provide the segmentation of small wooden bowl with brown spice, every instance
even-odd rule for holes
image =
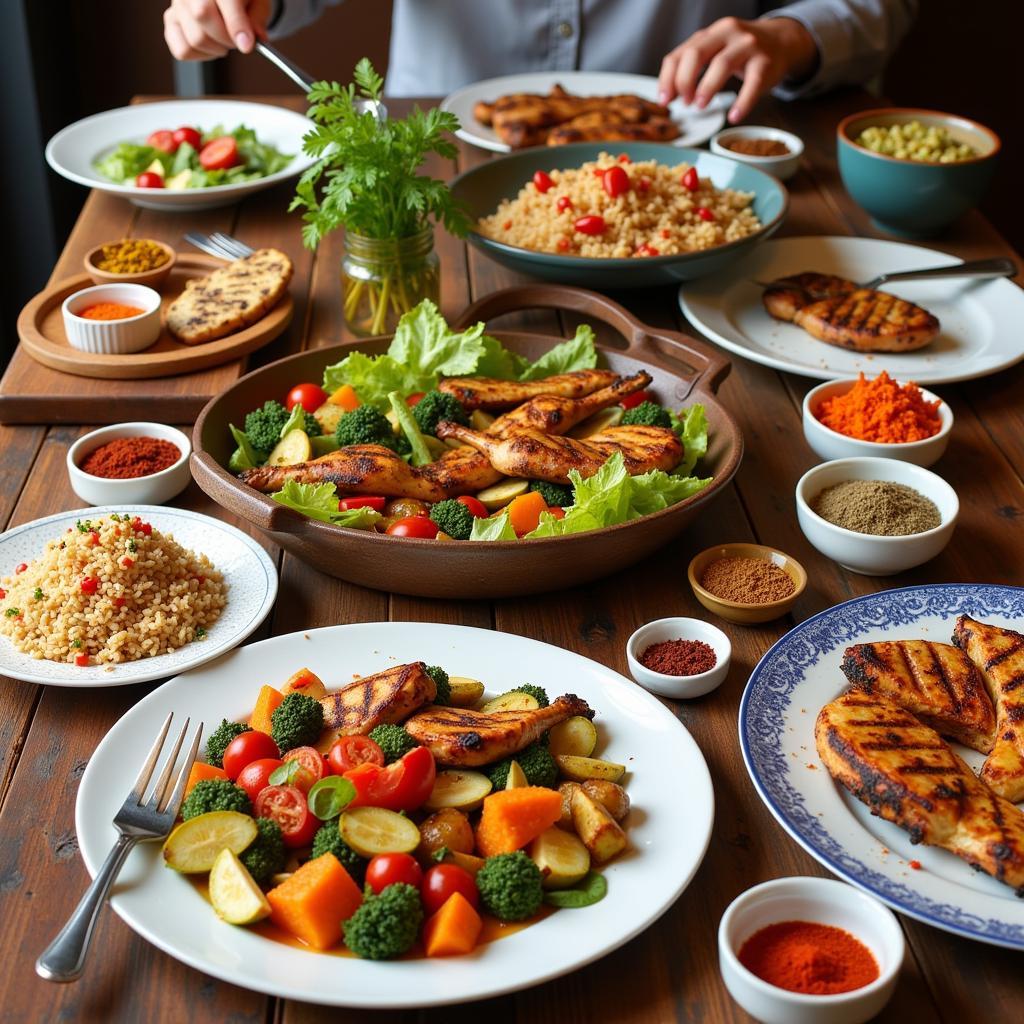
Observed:
[[[158,290],[167,279],[176,261],[176,253],[174,249],[162,242],[152,239],[120,239],[115,241],[102,243],[87,252],[83,260],[84,270],[95,284],[122,283],[142,284]],[[161,250],[165,259],[157,265],[144,270],[119,272],[101,268],[100,264],[113,248],[131,244],[135,246],[142,245]]]
[[[806,587],[807,575],[801,564],[782,551],[764,545],[737,542],[718,545],[704,550],[692,559],[687,570],[687,576],[694,594],[703,607],[731,622],[746,625],[770,621],[788,613]],[[721,597],[703,585],[708,569],[715,563],[727,559],[754,559],[783,572],[792,581],[792,589],[781,598],[762,602],[745,602]]]

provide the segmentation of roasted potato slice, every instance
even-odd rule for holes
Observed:
[[[568,831],[573,831],[574,827],[572,813],[572,801],[573,795],[576,790],[581,788],[581,784],[577,782],[568,781],[560,784],[558,790],[562,798],[562,812],[559,821],[556,823],[559,827]]]
[[[490,713],[500,711],[526,711],[537,710],[539,706],[538,701],[530,694],[517,691],[509,691],[486,702],[480,710],[485,713]]]
[[[580,881],[590,869],[590,854],[583,842],[573,833],[552,826],[531,842],[527,852],[542,872],[544,889],[561,889],[571,887]]]
[[[590,720],[582,716],[574,716],[553,727],[549,732],[549,750],[553,756],[561,755],[590,757],[595,749],[598,737],[596,728]]]
[[[523,770],[517,761],[513,760],[510,765],[506,783],[505,789],[510,789],[521,788],[529,786],[530,784]]]
[[[612,782],[618,782],[625,773],[625,765],[585,756],[565,755],[555,755],[555,760],[562,774],[568,778],[575,781],[584,782],[589,779],[599,779]]]
[[[601,864],[611,860],[625,849],[628,841],[625,833],[607,810],[584,791],[582,787],[573,793],[572,802],[572,812],[575,831],[596,863]]]
[[[469,770],[457,770],[451,769],[437,772],[433,789],[423,806],[427,810],[432,811],[447,807],[469,812],[479,808],[493,787],[489,778],[481,773]]]
[[[616,783],[598,779],[589,779],[582,784],[583,791],[606,809],[617,822],[621,822],[629,813],[630,805],[629,797],[625,789]]]
[[[484,683],[468,677],[450,676],[449,680],[451,689],[450,700],[451,706],[460,707],[472,707],[484,694]]]
[[[444,848],[452,852],[471,854],[476,846],[472,828],[466,815],[461,811],[453,807],[444,807],[428,816],[419,826],[421,839],[416,855],[421,861],[428,862],[437,850]]]

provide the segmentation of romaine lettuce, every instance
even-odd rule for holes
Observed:
[[[383,517],[380,513],[369,507],[363,507],[342,511],[338,510],[338,500],[335,484],[327,483],[315,485],[298,483],[288,479],[280,491],[274,493],[270,496],[277,502],[312,518],[344,527],[367,530]]]

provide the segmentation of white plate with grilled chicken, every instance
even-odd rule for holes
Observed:
[[[689,733],[659,701],[617,673],[579,655],[523,637],[454,625],[393,622],[333,626],[269,639],[238,650],[201,670],[177,677],[138,703],[114,726],[96,750],[83,777],[76,806],[76,828],[85,864],[94,875],[115,838],[111,819],[168,711],[204,722],[207,734],[225,718],[239,720],[247,715],[260,682],[288,679],[300,665],[315,671],[330,690],[396,665],[420,660],[483,681],[490,696],[529,681],[545,687],[551,697],[574,692],[594,710],[603,755],[625,765],[632,810],[625,821],[630,847],[602,869],[609,883],[606,898],[591,907],[561,910],[465,956],[376,962],[286,945],[219,920],[198,890],[162,863],[159,843],[143,844],[129,855],[110,905],[138,934],[172,956],[211,976],[267,994],[322,1004],[384,1009],[422,1007],[486,998],[527,987],[578,968],[614,950],[654,922],[683,892],[704,857],[713,822],[713,789],[703,756]],[[95,965],[111,973],[126,969],[111,962]]]
[[[858,598],[830,609],[798,625],[770,649],[752,673],[741,704],[738,729],[746,767],[762,799],[790,835],[830,870],[913,918],[965,937],[1024,950],[1024,866],[1024,731],[1018,723],[1024,703],[1024,588],[977,584],[949,584],[907,588]]]
[[[916,280],[886,283],[854,309],[839,296],[822,297],[810,290],[801,309],[791,292],[777,296],[773,316],[766,307],[764,284],[813,273],[821,284],[841,285],[847,292],[883,273],[954,265],[962,261],[946,253],[908,244],[865,238],[822,236],[769,240],[727,272],[682,285],[678,296],[683,313],[702,334],[732,353],[773,368],[821,380],[855,377],[861,372],[872,378],[884,367],[892,377],[928,385],[978,378],[1003,370],[1024,358],[1017,325],[1024,319],[1024,291],[1008,280]],[[885,319],[887,335],[874,329],[879,317]]]

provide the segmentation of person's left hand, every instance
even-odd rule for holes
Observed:
[[[785,16],[751,21],[730,17],[722,18],[694,34],[664,57],[659,75],[659,101],[667,105],[677,94],[687,104],[694,103],[702,109],[733,75],[740,78],[743,84],[728,116],[730,123],[737,123],[747,116],[760,96],[786,78],[801,78],[811,73],[818,59],[817,46],[809,32],[797,20]]]

